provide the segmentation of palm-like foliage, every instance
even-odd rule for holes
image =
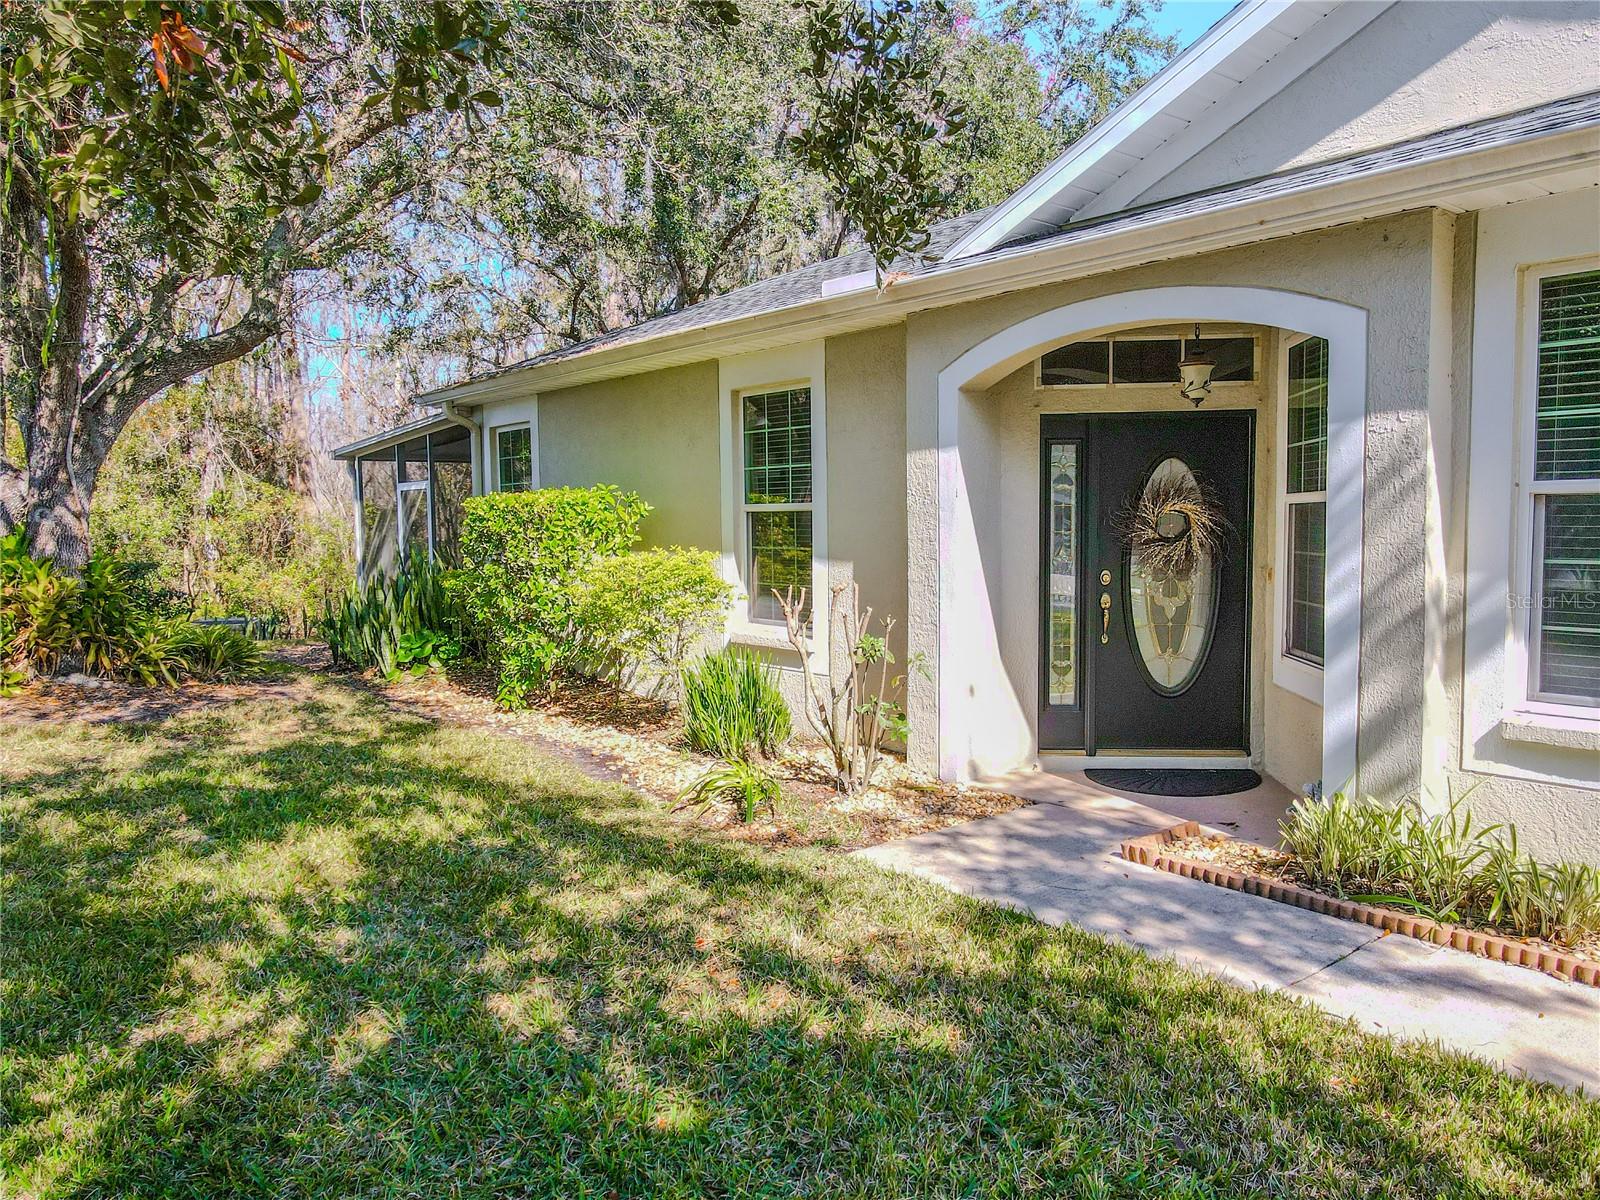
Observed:
[[[1355,899],[1407,908],[1441,920],[1487,922],[1520,934],[1572,943],[1600,930],[1600,871],[1581,863],[1542,864],[1519,850],[1515,826],[1475,826],[1471,811],[1458,805],[1427,814],[1411,803],[1389,804],[1337,794],[1325,802],[1307,798],[1296,803],[1279,827],[1284,846],[1309,882]]]

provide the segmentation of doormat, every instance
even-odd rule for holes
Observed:
[[[1086,778],[1107,787],[1140,794],[1175,797],[1221,796],[1250,790],[1262,784],[1262,778],[1256,771],[1246,769],[1110,769],[1091,768],[1084,771]]]

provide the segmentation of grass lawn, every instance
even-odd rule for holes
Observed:
[[[1600,1105],[1437,1051],[1366,1036],[1281,997],[1248,994],[1070,930],[1061,931],[820,850],[777,851],[731,841],[547,761],[514,739],[402,717],[339,681],[305,675],[293,695],[138,724],[0,726],[6,822],[0,1172],[4,1196],[1265,1196],[1592,1196],[1600,1160]]]

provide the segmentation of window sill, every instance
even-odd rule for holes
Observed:
[[[774,661],[773,665],[781,670],[794,670],[798,668],[795,651],[784,630],[780,627],[749,623],[740,623],[732,626],[726,634],[730,644],[765,651],[777,651],[786,656],[786,661]],[[826,669],[821,647],[813,644],[810,656],[810,668],[815,673],[823,673]]]
[[[1519,708],[1506,713],[1500,725],[1500,735],[1508,741],[1581,751],[1600,752],[1600,714],[1588,715],[1579,710],[1550,705],[1542,705],[1537,707]]]
[[[1274,661],[1272,676],[1276,685],[1319,706],[1323,703],[1323,672],[1321,668],[1287,655],[1279,654]]]

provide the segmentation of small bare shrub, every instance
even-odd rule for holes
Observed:
[[[826,613],[811,617],[828,621],[829,638],[848,649],[843,666],[831,655],[824,678],[809,669],[803,671],[808,723],[831,752],[836,789],[849,796],[869,787],[883,759],[883,743],[889,736],[903,741],[909,729],[899,697],[903,692],[905,676],[889,674],[896,661],[887,643],[895,624],[893,618],[879,618],[879,632],[873,633],[873,609],[860,606],[859,585],[853,583],[834,585]],[[784,595],[775,592],[784,614],[788,639],[804,664],[809,662],[813,643],[807,623],[806,591],[790,589]]]

